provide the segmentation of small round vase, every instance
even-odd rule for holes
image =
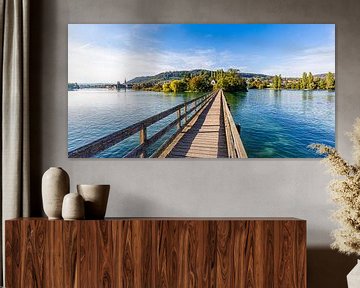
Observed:
[[[104,219],[106,213],[106,209],[109,195],[110,185],[92,185],[80,184],[82,185],[77,185],[77,189],[78,193],[82,196],[85,202],[85,219]]]
[[[63,200],[62,209],[62,216],[64,220],[78,220],[83,219],[85,215],[84,208],[84,201],[81,195],[80,194],[75,192],[76,193],[70,193],[66,195],[65,196]]]
[[[43,174],[42,181],[42,194],[43,206],[45,213],[49,219],[61,219],[62,205],[63,199],[65,195],[69,193],[69,185],[70,183],[69,176],[66,171],[59,167],[51,167]]]

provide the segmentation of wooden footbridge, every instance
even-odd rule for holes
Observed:
[[[234,122],[224,95],[223,91],[220,89],[209,94],[183,103],[151,117],[95,141],[68,153],[70,158],[87,158],[96,156],[99,153],[121,142],[134,134],[139,133],[139,145],[125,155],[125,158],[145,157],[160,158],[248,158],[240,137],[239,132]],[[176,113],[175,119],[150,137],[147,137],[147,128],[157,122],[168,117]],[[176,129],[174,133],[151,155],[147,155],[148,148],[174,129]]]

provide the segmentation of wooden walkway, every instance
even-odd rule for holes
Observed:
[[[203,110],[196,119],[185,126],[179,134],[160,157],[175,158],[227,158],[228,156],[223,111],[222,92],[220,89],[217,94]]]
[[[85,158],[94,157],[99,153],[121,142],[131,136],[137,133],[139,134],[139,145],[128,152],[124,157],[127,158],[144,157],[161,158],[248,158],[240,137],[239,132],[234,121],[225,98],[223,91],[221,89],[178,105],[160,113],[115,132],[67,153],[70,158]],[[155,133],[148,137],[147,128],[157,122],[176,113],[176,119],[172,121]],[[170,137],[151,155],[147,155],[147,149],[176,127],[175,133]]]

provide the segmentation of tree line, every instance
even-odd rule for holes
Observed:
[[[280,75],[275,75],[270,81],[269,79],[251,78],[248,82],[248,89],[259,89],[270,88],[278,90],[283,89],[306,90],[335,90],[335,76],[333,72],[329,72],[323,77],[315,77],[310,71],[309,73],[303,72],[302,77],[296,78],[287,78],[283,79]]]
[[[188,91],[189,92],[208,92],[217,89],[222,88],[225,92],[230,92],[247,91],[247,84],[245,80],[241,77],[239,71],[236,69],[230,69],[226,71],[222,70],[212,71],[201,71],[199,74],[193,75],[189,73],[185,75],[182,79],[176,79],[168,81],[155,83],[153,82],[138,83],[133,85],[133,89],[138,90],[156,91],[169,92],[173,92],[175,93]]]

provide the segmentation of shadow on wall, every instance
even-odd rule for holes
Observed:
[[[356,264],[356,256],[348,256],[335,251],[328,248],[311,248],[307,250],[307,261],[308,265],[307,269],[308,283],[308,288],[347,288],[346,276],[352,269]]]
[[[31,211],[30,212],[31,216],[42,216],[41,186],[42,168],[41,170],[42,154],[42,140],[43,127],[42,123],[43,113],[42,101],[41,97],[42,93],[43,60],[42,55],[43,51],[44,31],[44,15],[50,12],[46,10],[46,9],[44,0],[31,2],[30,9],[31,20],[30,31],[29,56],[29,94],[30,99],[29,103],[30,117],[30,186],[31,193],[30,202]],[[55,21],[56,13],[50,13],[54,16],[53,21]],[[49,47],[48,51],[53,51]]]

